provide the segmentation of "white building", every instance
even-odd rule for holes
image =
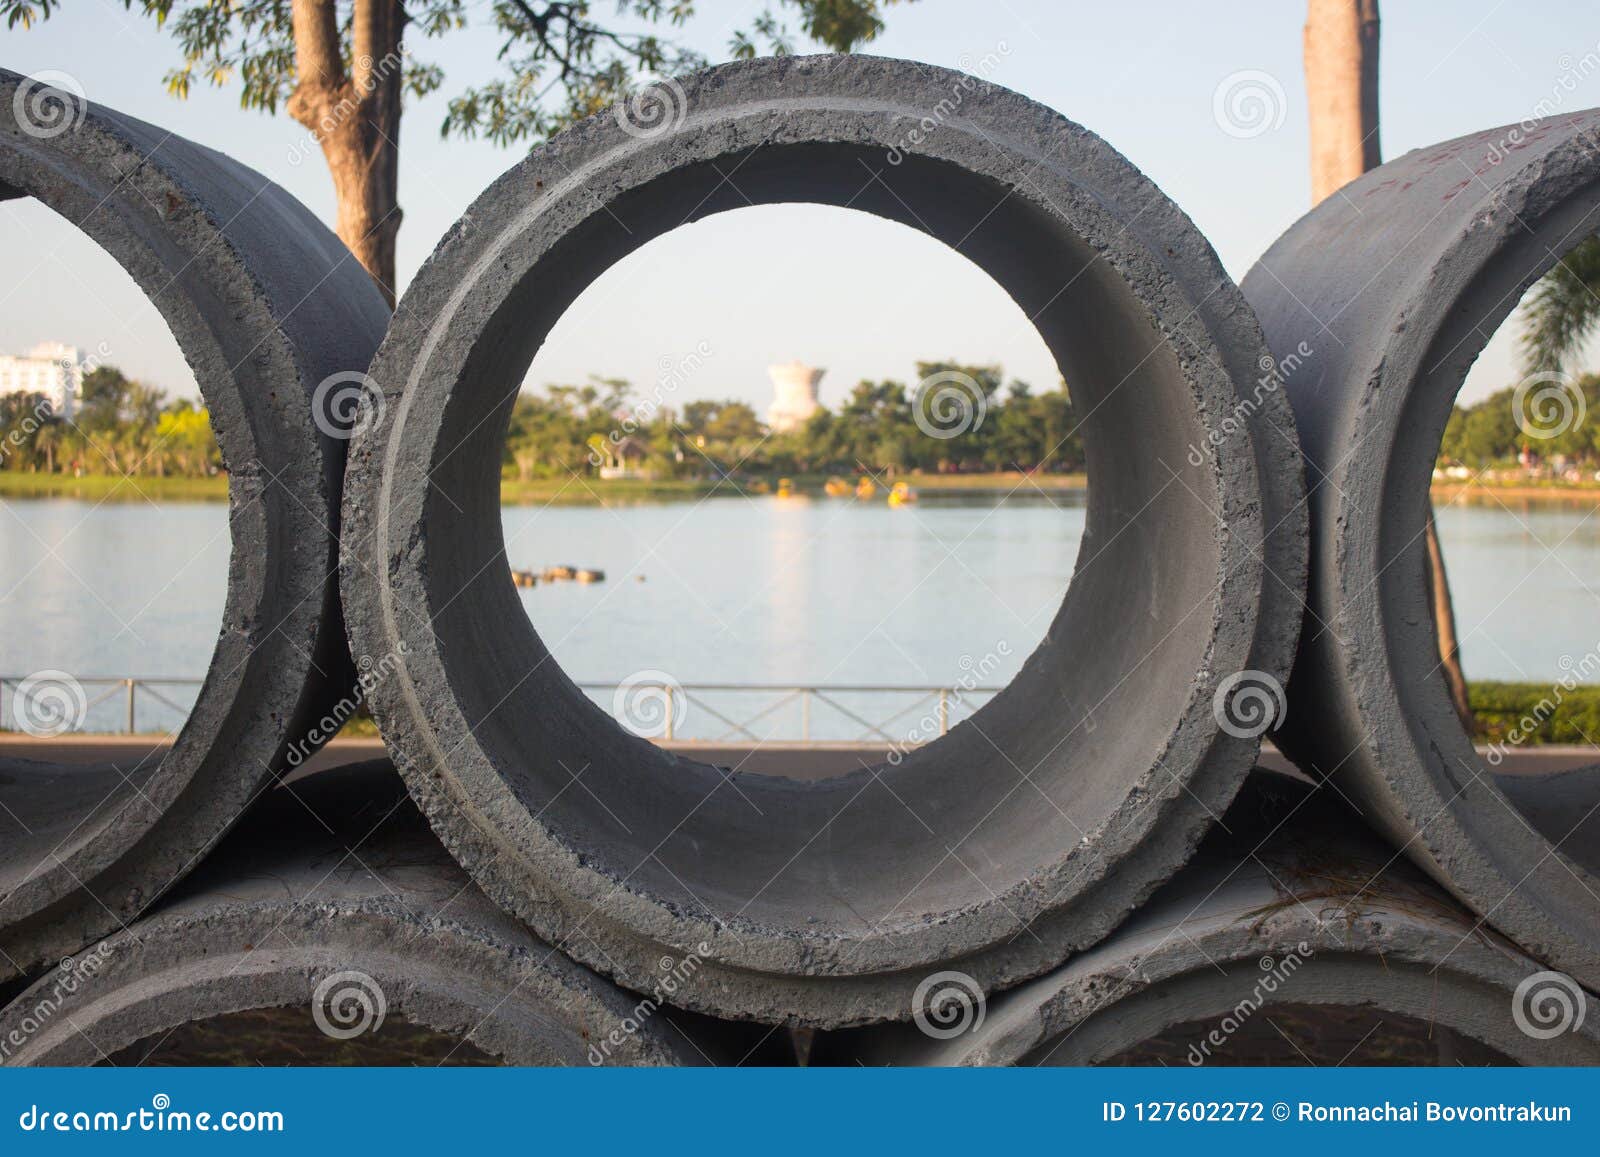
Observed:
[[[79,350],[57,342],[46,342],[34,347],[22,356],[0,355],[0,395],[35,393],[45,396],[57,417],[69,418],[74,414],[82,386],[83,360]]]
[[[775,392],[775,399],[768,411],[767,423],[774,432],[784,433],[799,429],[819,409],[818,386],[826,371],[794,361],[784,364],[769,366],[768,370]]]

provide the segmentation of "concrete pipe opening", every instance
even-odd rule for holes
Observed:
[[[639,987],[658,952],[704,941],[713,949],[690,1005],[719,1014],[833,1026],[903,1016],[920,971],[957,959],[988,989],[1014,984],[1101,938],[1185,859],[1247,773],[1263,730],[1233,717],[1282,679],[1297,627],[1304,536],[1295,432],[1253,319],[1195,227],[1117,152],[1083,129],[1016,95],[955,73],[885,59],[819,57],[726,66],[659,88],[668,126],[643,130],[623,112],[591,119],[533,154],[492,185],[434,255],[408,294],[372,371],[389,404],[352,446],[342,578],[356,651],[399,656],[372,699],[390,749],[443,839],[496,900],[589,965]],[[785,200],[849,206],[930,232],[984,268],[1033,319],[1083,412],[1091,500],[1078,564],[1058,616],[1015,680],[963,726],[899,761],[817,783],[739,774],[677,758],[621,729],[560,670],[521,610],[504,555],[498,492],[507,419],[525,369],[561,312],[611,263],[674,226],[730,208]]]
[[[1257,771],[1194,860],[1111,938],[1049,974],[982,1004],[959,1004],[961,989],[953,978],[925,991],[914,1025],[879,1026],[831,1035],[813,1049],[813,1063],[951,1065],[1239,1064],[1270,1057],[1273,1063],[1594,1065],[1600,1062],[1600,1031],[1584,1012],[1586,996],[1571,977],[1552,972],[1492,932],[1417,869],[1363,829],[1359,816],[1335,797],[1287,774]]]
[[[33,197],[73,224],[123,267],[158,310],[196,377],[228,472],[231,547],[226,604],[206,677],[186,722],[170,741],[126,760],[91,765],[0,760],[0,979],[31,971],[119,928],[189,870],[279,769],[318,746],[318,721],[351,681],[333,573],[344,444],[322,384],[335,374],[363,370],[383,333],[388,311],[366,273],[304,207],[268,180],[219,154],[61,90],[0,69],[0,198]],[[88,697],[68,676],[28,690],[36,699],[9,705],[45,731],[81,725],[73,710]]]
[[[1537,792],[1525,785],[1509,794],[1494,773],[1502,759],[1480,755],[1454,709],[1442,667],[1425,568],[1431,477],[1454,402],[1471,366],[1526,292],[1575,244],[1600,230],[1600,170],[1593,144],[1600,112],[1547,118],[1535,132],[1511,125],[1414,151],[1366,174],[1297,222],[1268,251],[1243,284],[1275,351],[1307,350],[1285,382],[1306,450],[1313,532],[1308,611],[1283,747],[1306,768],[1332,774],[1373,824],[1465,903],[1534,956],[1592,986],[1600,983],[1600,844],[1589,821],[1599,796],[1573,796],[1574,780],[1549,779]],[[1572,639],[1570,669],[1551,682],[1551,699],[1558,702],[1568,679],[1593,679],[1600,666],[1595,639]],[[1546,397],[1527,396],[1525,418],[1543,422],[1564,391],[1557,379]]]
[[[146,917],[58,965],[0,1011],[0,1063],[11,1065],[86,1065],[121,1059],[135,1063],[645,1065],[768,1062],[756,1025],[720,1025],[660,1004],[660,989],[693,980],[692,960],[677,961],[659,974],[657,999],[644,1002],[569,961],[486,900],[438,844],[386,760],[322,770],[273,789],[206,862]]]

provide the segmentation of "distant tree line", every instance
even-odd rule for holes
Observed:
[[[0,396],[0,469],[51,474],[132,474],[196,477],[217,473],[222,464],[206,410],[188,399],[169,399],[160,388],[130,379],[113,366],[101,365],[84,374],[80,396],[70,419],[56,415],[44,395],[23,392]]]
[[[1600,376],[1590,375],[1574,378],[1551,378],[1550,388],[1541,393],[1538,383],[1526,389],[1520,402],[1513,388],[1503,389],[1470,406],[1454,406],[1441,443],[1440,460],[1445,465],[1460,465],[1479,470],[1514,463],[1524,448],[1532,449],[1542,460],[1560,455],[1577,464],[1600,463],[1600,423],[1592,419],[1600,417]]]
[[[782,434],[769,432],[749,403],[733,400],[697,400],[675,406],[668,390],[642,395],[623,379],[593,378],[585,386],[551,385],[542,394],[523,393],[515,403],[507,441],[506,474],[525,480],[589,471],[609,453],[630,455],[630,463],[663,478],[691,478],[735,474],[890,474],[911,470],[957,472],[1007,470],[1069,472],[1083,469],[1083,446],[1066,386],[1035,394],[1025,381],[1005,382],[999,366],[966,366],[945,362],[917,363],[918,383],[938,383],[924,390],[898,381],[860,382],[836,410],[820,409],[802,428]]]
[[[592,473],[609,449],[616,454],[626,441],[630,463],[663,478],[696,478],[738,473],[757,475],[1009,471],[1077,472],[1085,467],[1079,421],[1065,385],[1038,393],[1019,379],[1005,384],[1001,367],[918,362],[917,382],[944,381],[950,407],[966,396],[966,408],[940,420],[938,400],[901,381],[861,381],[835,410],[821,409],[799,430],[771,433],[750,404],[735,400],[696,400],[676,405],[671,388],[642,393],[624,379],[594,377],[584,385],[556,385],[519,395],[513,410],[504,461],[505,476],[526,480]],[[0,469],[54,474],[139,474],[201,478],[223,468],[206,409],[102,364],[86,374],[72,419],[58,418],[42,395],[23,393],[0,396]],[[1440,463],[1481,469],[1514,464],[1523,448],[1580,465],[1600,465],[1600,401],[1600,374],[1566,379],[1542,404],[1536,390],[1518,402],[1511,387],[1452,411],[1440,446]]]

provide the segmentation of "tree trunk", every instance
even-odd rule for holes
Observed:
[[[293,0],[291,10],[297,82],[286,111],[309,131],[322,150],[334,184],[337,204],[336,233],[378,283],[391,307],[395,301],[395,245],[402,214],[398,204],[398,141],[403,58],[400,50],[405,18],[400,0],[355,0],[351,25],[352,53],[347,71],[341,46],[335,0]]]
[[[1430,501],[1427,508],[1426,543],[1426,569],[1430,610],[1438,639],[1441,671],[1445,679],[1453,705],[1458,715],[1470,731],[1473,725],[1473,716],[1466,681],[1460,664],[1459,647],[1452,602],[1441,549],[1436,531],[1433,508]]]
[[[1312,195],[1314,205],[1381,161],[1378,98],[1379,18],[1377,0],[1310,0],[1303,47],[1310,118]]]
[[[1378,97],[1379,23],[1378,0],[1309,0],[1303,47],[1310,121],[1312,194],[1314,205],[1381,162]],[[1442,670],[1454,707],[1470,735],[1475,729],[1460,659],[1451,595],[1430,501],[1425,530],[1425,574]]]

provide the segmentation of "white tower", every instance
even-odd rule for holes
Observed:
[[[768,367],[768,372],[775,391],[775,399],[768,412],[768,425],[774,432],[783,433],[798,429],[820,408],[818,400],[818,385],[826,371],[797,361]]]

